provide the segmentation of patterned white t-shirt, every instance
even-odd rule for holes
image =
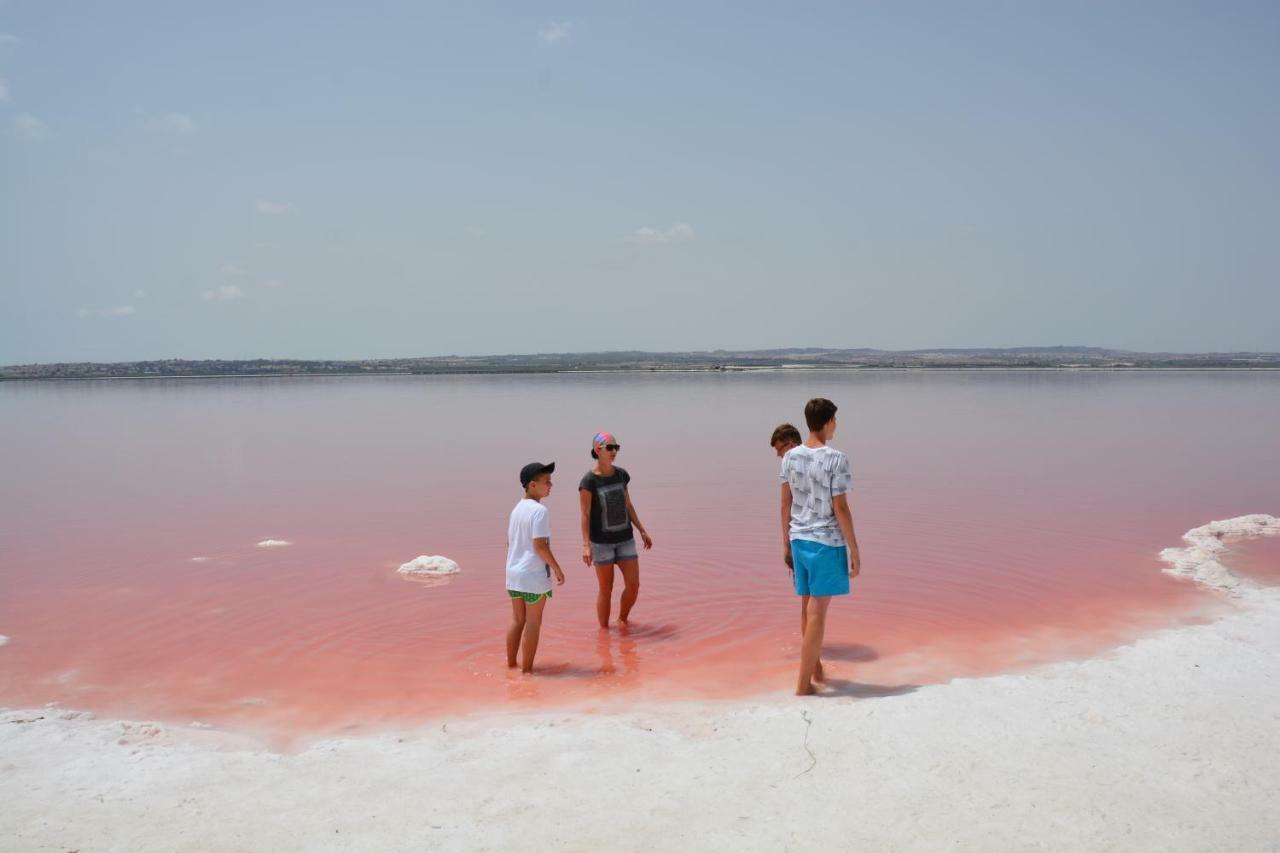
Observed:
[[[836,547],[846,544],[834,513],[832,497],[847,493],[852,482],[848,460],[844,453],[829,446],[814,448],[799,445],[788,451],[782,459],[780,478],[789,485],[792,496],[790,537]]]

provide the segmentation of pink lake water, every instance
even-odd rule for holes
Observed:
[[[1223,602],[1192,583],[1163,575],[1156,554],[1202,522],[1249,513],[1280,513],[1280,374],[1260,372],[789,372],[0,383],[0,635],[0,704],[17,708],[55,702],[112,715],[233,726],[282,736],[398,725],[466,711],[558,707],[601,711],[642,701],[745,697],[791,689],[798,650],[798,607],[781,560],[777,467],[767,439],[777,422],[801,423],[804,400],[825,395],[841,406],[837,446],[850,454],[855,481],[852,503],[864,564],[853,595],[832,604],[825,655],[836,693],[856,697],[892,695],[919,685],[1091,655],[1157,629],[1211,618]],[[595,575],[579,561],[576,481],[589,466],[589,436],[603,428],[618,434],[637,510],[657,542],[641,559],[642,590],[630,630],[599,631],[594,620]],[[506,517],[519,496],[518,468],[532,459],[559,463],[550,499],[554,548],[569,577],[549,603],[535,677],[507,671],[502,640],[511,608],[503,590]],[[1280,544],[1257,539],[1232,546],[1243,573],[1266,583],[1280,582]],[[437,585],[406,581],[394,569],[419,554],[444,554],[460,563],[463,572]],[[265,539],[288,540],[288,547],[258,548]]]

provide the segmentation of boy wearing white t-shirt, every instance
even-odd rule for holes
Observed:
[[[512,606],[513,620],[506,636],[507,659],[509,668],[517,667],[517,653],[523,644],[523,673],[532,673],[545,603],[552,595],[551,578],[553,571],[557,584],[563,584],[565,578],[550,548],[549,511],[539,502],[550,494],[552,487],[551,476],[556,464],[532,462],[521,468],[520,481],[525,491],[524,497],[511,512],[508,533],[508,554],[506,568],[506,586]]]

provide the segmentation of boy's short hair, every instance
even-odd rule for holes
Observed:
[[[780,444],[784,443],[788,443],[797,445],[802,443],[802,438],[797,428],[789,423],[784,423],[776,427],[772,434],[770,441],[770,447],[776,447]]]
[[[836,416],[837,406],[829,400],[824,398],[813,398],[805,405],[805,420],[810,432],[816,432],[820,430]]]

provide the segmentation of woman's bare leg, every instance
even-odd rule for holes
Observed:
[[[807,619],[803,636],[799,677],[796,695],[807,695],[815,692],[812,682],[819,657],[825,630],[825,621],[831,596],[812,596],[807,612]]]
[[[807,612],[809,603],[811,596],[805,595],[801,597],[801,631],[802,639],[807,623]],[[821,682],[825,681],[823,668],[820,658],[816,663],[813,678],[815,680]]]
[[[523,634],[523,659],[522,672],[529,673],[533,672],[533,663],[539,641],[543,612],[548,599],[544,596],[535,604],[527,605],[527,614]]]
[[[624,624],[628,622],[629,615],[638,597],[640,586],[638,559],[620,560],[618,565],[622,573],[624,581],[624,590],[621,595],[620,602],[619,623]]]
[[[598,581],[597,612],[600,627],[604,628],[608,627],[611,609],[611,600],[614,578],[614,564],[604,565],[595,564],[595,569]]]
[[[526,607],[523,598],[512,598],[512,622],[508,629],[506,636],[507,664],[510,669],[518,666],[517,655],[520,646],[521,638],[526,622]]]

